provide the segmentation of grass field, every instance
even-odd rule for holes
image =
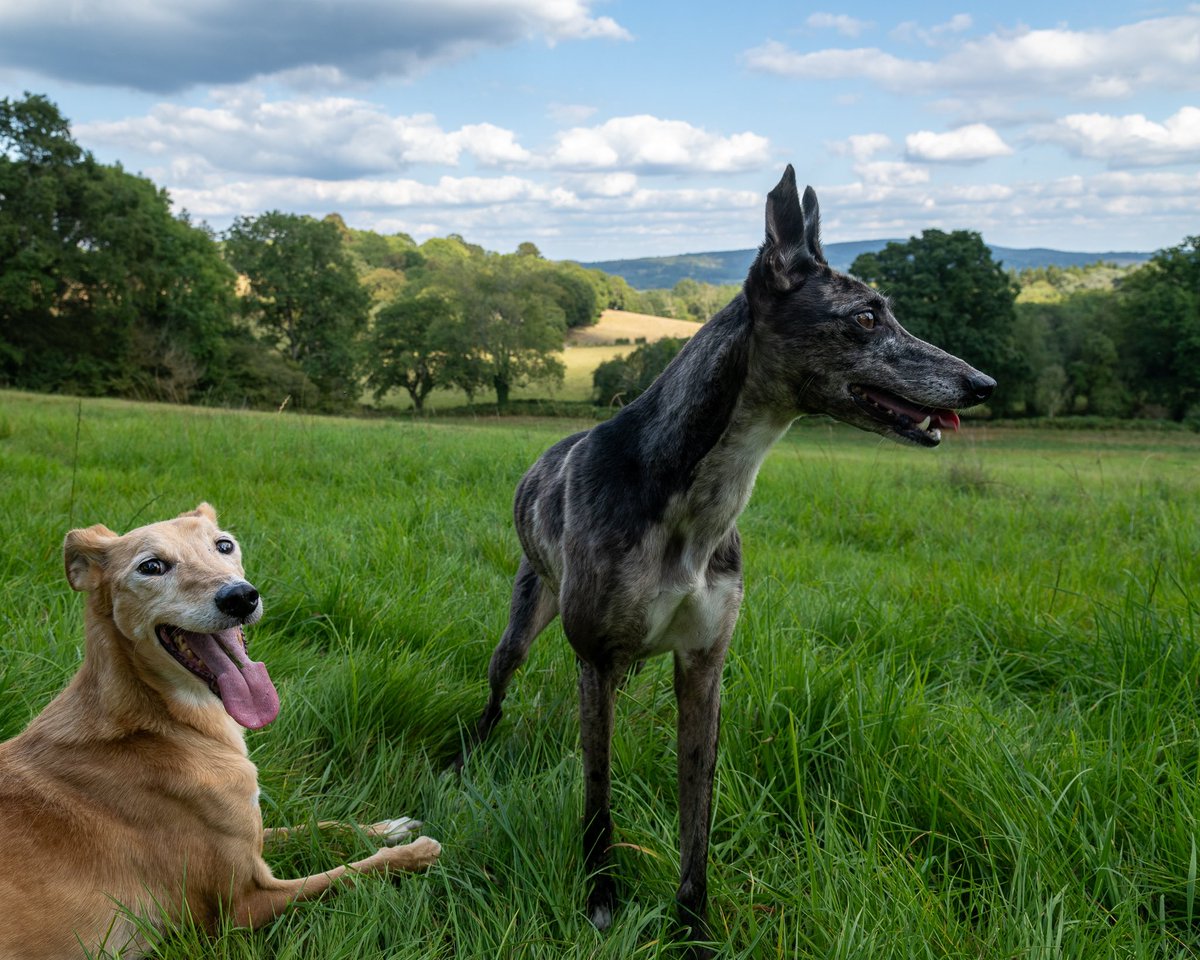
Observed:
[[[1005,432],[970,426],[934,452],[906,449],[826,424],[797,426],[768,458],[743,521],[747,597],[726,670],[710,881],[713,926],[728,958],[1186,958],[1200,950],[1197,874],[1200,801],[1200,437],[1190,434]],[[82,601],[64,581],[59,544],[67,528],[101,521],[121,531],[211,501],[240,540],[268,612],[251,636],[253,653],[268,663],[284,703],[279,720],[248,738],[269,824],[416,814],[445,846],[442,863],[425,875],[362,884],[342,898],[299,907],[266,932],[227,931],[211,944],[180,930],[155,955],[164,958],[634,958],[667,956],[677,862],[674,792],[674,715],[668,659],[652,662],[621,694],[614,751],[614,802],[623,903],[607,936],[586,923],[578,821],[582,802],[573,661],[557,624],[546,632],[515,682],[505,719],[459,781],[441,771],[484,701],[486,660],[503,626],[519,549],[509,519],[511,490],[525,467],[571,423],[361,422],[0,394],[0,570],[0,738],[12,737],[72,675],[80,655]],[[279,874],[311,873],[366,849],[310,835],[271,855]]]

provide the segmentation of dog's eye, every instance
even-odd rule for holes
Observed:
[[[854,316],[855,321],[865,328],[870,330],[874,327],[876,320],[874,312],[870,310],[866,310],[858,313]]]
[[[151,558],[142,562],[137,569],[140,574],[147,576],[160,576],[166,573],[168,569],[168,565],[160,559],[156,558]]]
[[[223,554],[231,554],[234,550],[234,544],[232,540],[223,537],[216,542],[217,551]]]

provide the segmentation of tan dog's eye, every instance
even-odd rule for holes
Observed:
[[[856,314],[854,318],[860,325],[867,329],[872,329],[875,324],[875,315],[873,311],[867,310]]]
[[[232,540],[226,538],[222,538],[216,542],[217,551],[223,554],[231,554],[234,550],[234,544]]]
[[[147,576],[160,576],[166,573],[168,569],[168,565],[163,561],[157,558],[151,558],[142,562],[137,569],[140,574]]]

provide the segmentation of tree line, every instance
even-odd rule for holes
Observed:
[[[513,390],[538,382],[552,388],[563,379],[562,349],[568,328],[594,323],[605,307],[703,321],[739,290],[685,279],[670,290],[635,291],[622,279],[572,263],[547,261],[531,242],[508,254],[492,253],[455,235],[417,243],[409,236],[351,229],[335,214],[321,220],[277,211],[237,219],[221,236],[171,209],[170,197],[147,179],[98,162],[73,140],[68,123],[47,98],[28,94],[22,100],[0,100],[0,386],[231,405],[277,406],[285,397],[298,408],[344,410],[399,394],[420,411],[433,391],[447,386],[506,405]],[[931,230],[855,260],[851,271],[888,293],[904,326],[994,375],[1000,383],[990,407],[996,416],[1160,416],[1200,423],[1200,236],[1160,252],[1143,268],[1047,269],[1013,275],[996,262],[977,232]],[[594,401],[604,405],[627,402],[648,385],[681,344],[647,345],[596,370]]]

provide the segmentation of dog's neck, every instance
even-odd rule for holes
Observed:
[[[741,293],[703,326],[653,386],[635,402],[640,409],[639,455],[648,479],[675,488],[666,519],[706,533],[701,539],[716,542],[728,532],[747,503],[759,469],[771,446],[781,437],[797,414],[777,395],[768,375],[771,362],[768,349],[759,341],[749,301]]]
[[[88,594],[85,616],[85,656],[79,670],[65,690],[30,724],[29,732],[37,731],[59,743],[112,741],[145,734],[202,736],[226,744],[245,754],[243,731],[214,697],[189,696],[182,688],[172,688],[138,661],[133,642],[120,634],[111,619],[107,599],[101,589]]]

